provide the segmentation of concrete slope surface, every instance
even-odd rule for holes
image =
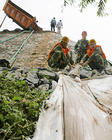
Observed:
[[[29,40],[24,44],[24,46],[18,55],[17,54],[16,60],[14,64],[14,66],[17,66],[21,68],[27,67],[30,68],[35,68],[39,67],[44,68],[46,67],[47,69],[48,65],[47,64],[48,54],[51,48],[52,47],[54,46],[56,42],[60,41],[62,37],[61,35],[53,32],[44,32],[40,33],[33,33]],[[13,39],[3,43],[4,44],[0,44],[0,59],[3,59],[10,60],[10,59],[18,49],[18,48],[28,36],[31,33],[25,33]],[[12,37],[19,33],[0,33],[0,41],[2,41]],[[75,43],[71,42],[70,41],[70,46],[74,46]]]

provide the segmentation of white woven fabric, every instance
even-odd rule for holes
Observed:
[[[34,135],[33,140],[112,140],[112,129],[111,116],[106,112],[111,111],[112,107],[112,76],[106,77],[102,79],[91,80],[85,81],[81,81],[79,80],[78,82],[74,80],[68,76],[60,75],[60,77],[58,85],[47,104],[49,108],[41,112],[41,114],[38,122],[37,123],[37,127]]]

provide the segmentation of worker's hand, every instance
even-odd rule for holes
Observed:
[[[81,65],[85,66],[89,63],[88,62],[87,60],[86,62]]]
[[[69,65],[70,71],[73,67],[70,63]]]
[[[80,62],[79,64],[83,66],[86,66],[88,63],[88,61],[84,62],[86,63]]]
[[[85,63],[81,62],[78,64],[82,65]]]

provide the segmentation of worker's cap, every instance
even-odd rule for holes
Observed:
[[[67,37],[65,35],[62,39],[63,42],[68,43],[69,42],[69,38]]]
[[[92,44],[96,44],[96,43],[95,39],[91,39],[90,41],[89,39],[89,45]]]
[[[86,31],[82,31],[82,34],[86,34],[87,36],[87,32]]]

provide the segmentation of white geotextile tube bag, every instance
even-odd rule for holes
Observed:
[[[102,106],[104,102],[104,106],[110,107],[112,103],[111,101],[110,106],[107,104],[108,98],[107,100],[108,96],[112,98],[112,84],[110,84],[110,81],[112,81],[112,76],[101,79],[91,80],[85,81],[81,81],[75,82],[78,80],[73,79],[68,76],[62,75],[60,75],[60,78],[56,89],[51,96],[49,101],[47,101],[48,109],[42,111],[40,115],[39,120],[37,123],[36,130],[34,135],[33,140],[112,140],[112,126],[111,119],[109,119],[109,114],[104,110],[106,109],[100,109],[104,107],[98,107],[100,106],[96,100],[95,96],[97,93],[98,100],[99,98],[102,102]],[[101,84],[103,84],[103,89],[101,85]],[[107,94],[109,95],[104,95]]]
[[[85,87],[86,87],[87,87],[87,86],[87,84],[90,90],[91,90],[95,97],[98,97],[96,98],[100,101],[99,102],[112,110],[112,76],[108,76],[101,79],[97,79],[99,80],[96,79],[92,80],[89,80]],[[87,88],[86,88],[86,92],[87,90]]]
[[[47,109],[43,110],[42,111],[39,117],[39,121],[37,122],[36,131],[35,131],[33,140],[63,140],[64,133],[63,130],[64,130],[63,127],[63,96],[62,92],[63,94],[62,87],[62,82],[61,78],[62,80],[61,76],[57,86],[55,90],[48,101],[46,103]]]

